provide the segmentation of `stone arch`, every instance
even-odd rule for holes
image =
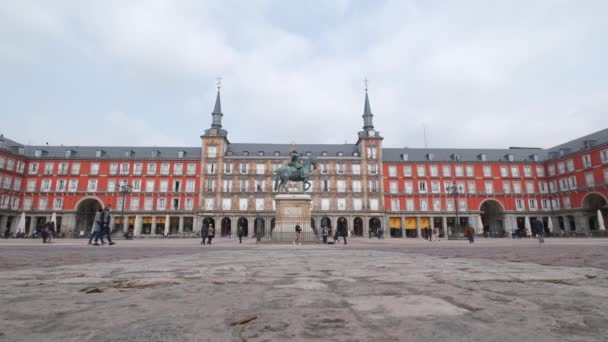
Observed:
[[[266,228],[266,224],[265,219],[261,217],[257,217],[254,221],[254,229],[253,234],[257,236],[259,233],[262,238],[265,234]]]
[[[381,227],[382,223],[381,219],[377,217],[373,217],[369,219],[369,227],[370,231],[374,232],[378,231],[376,230]]]
[[[347,218],[343,216],[342,216],[337,219],[337,223],[336,225],[339,233],[341,228],[346,230],[346,234],[348,234],[349,230],[349,223]]]
[[[88,236],[92,228],[94,223],[95,215],[99,208],[103,208],[103,202],[98,197],[92,196],[81,198],[75,206],[76,210],[76,230],[77,236]]]
[[[224,217],[221,221],[221,235],[222,237],[231,235],[232,234],[231,229],[231,219],[228,217]]]
[[[585,221],[588,225],[590,230],[598,230],[601,224],[600,221],[600,214],[605,228],[605,226],[608,219],[608,208],[607,201],[606,197],[602,194],[597,192],[591,192],[586,194],[581,203],[582,210],[584,215],[586,219]]]
[[[479,210],[480,210],[481,214],[480,214],[483,227],[484,236],[501,237],[506,235],[504,212],[505,212],[504,206],[499,200],[495,199],[486,199],[481,202]]]
[[[359,217],[355,217],[353,221],[353,230],[354,236],[363,236],[363,220]]]
[[[328,229],[328,234],[331,236],[333,233],[333,226],[331,218],[330,218],[327,216],[323,216],[321,219],[321,226],[326,225]]]
[[[602,208],[606,206],[606,203],[608,203],[608,199],[601,193],[597,192],[588,192],[583,198],[581,202],[581,208],[588,210],[597,210]]]
[[[216,231],[215,233],[217,234],[217,227],[215,223],[215,219],[212,217],[204,217],[203,222],[202,221],[203,226],[205,226],[209,227],[211,224]]]
[[[241,225],[243,228],[243,236],[246,237],[249,235],[248,228],[249,228],[248,225],[249,223],[246,217],[240,217],[237,222],[237,230]]]

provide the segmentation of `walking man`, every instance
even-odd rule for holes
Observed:
[[[100,236],[102,228],[102,221],[103,209],[100,207],[97,212],[94,219],[94,226],[93,231],[91,234],[88,242],[87,245],[90,246],[92,245],[92,240],[95,239],[94,245],[99,247],[99,243],[96,241],[101,237],[101,241],[103,245],[104,243],[103,238],[104,237]]]
[[[213,226],[213,224],[209,224],[208,233],[207,238],[208,236],[208,245],[211,245],[212,239],[213,239],[215,234],[215,230]]]
[[[328,234],[328,229],[326,225],[324,223],[321,228],[321,233],[324,245],[325,244],[327,244]]]
[[[100,235],[100,238],[103,238],[104,234],[107,238],[109,245],[113,245],[116,243],[111,240],[111,232],[110,221],[111,217],[110,212],[110,207],[108,206],[107,205],[102,213],[102,227]],[[96,241],[97,243],[97,239],[96,237]],[[102,243],[103,245],[103,240]]]
[[[237,227],[237,234],[239,239],[239,243],[242,243],[242,238],[244,234],[244,229],[242,225],[239,225],[238,229]]]
[[[470,243],[474,243],[475,231],[475,230],[472,225],[468,225],[468,226],[465,230],[465,235],[469,240]]]
[[[201,233],[201,237],[202,239],[200,244],[203,245],[207,244],[206,243],[206,241],[208,234],[208,226],[204,224],[202,226]]]
[[[543,223],[540,219],[536,218],[533,223],[533,232],[537,237],[540,245],[544,243],[544,227]]]
[[[346,221],[346,219],[342,217],[342,218],[339,219],[337,227],[337,234],[339,238],[340,234],[343,238],[344,244],[347,244],[347,242],[346,238],[348,234],[348,229]]]
[[[300,225],[296,225],[295,228],[296,235],[295,233],[296,238],[293,244],[296,245],[296,244],[301,245],[301,230],[302,232]]]

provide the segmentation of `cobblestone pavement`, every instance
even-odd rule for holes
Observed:
[[[292,341],[447,341],[605,341],[608,331],[608,274],[605,263],[594,259],[608,259],[608,241],[551,239],[542,247],[533,240],[479,240],[473,246],[464,241],[429,242],[409,240],[372,240],[350,239],[349,245],[257,245],[250,239],[239,245],[236,240],[219,239],[211,246],[200,246],[198,240],[152,240],[120,241],[113,247],[85,247],[83,240],[62,240],[50,246],[31,240],[0,240],[0,341],[283,341],[288,339]]]

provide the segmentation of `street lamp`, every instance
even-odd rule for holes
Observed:
[[[132,186],[126,184],[122,184],[121,186],[120,184],[120,191],[122,194],[122,205],[121,212],[122,222],[123,226],[124,227],[125,220],[124,214],[125,202],[126,195],[132,191]],[[127,232],[125,233],[128,233],[128,224],[127,227]],[[123,227],[123,233],[124,231],[124,229]]]
[[[462,187],[459,187],[454,184],[446,189],[447,193],[453,196],[454,196],[455,214],[455,221],[454,228],[456,232],[460,232],[460,225],[458,213],[459,206],[458,199],[457,201],[458,196],[462,194]],[[449,239],[449,235],[445,237]]]

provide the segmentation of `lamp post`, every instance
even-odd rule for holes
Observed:
[[[457,199],[458,197],[462,192],[462,188],[457,186],[454,184],[446,189],[447,192],[454,197],[455,213],[455,219],[454,230],[459,233],[459,225],[460,227],[458,208],[459,210],[459,204]],[[447,238],[449,239],[449,235]]]
[[[128,224],[127,227],[127,232],[124,232],[124,227],[125,221],[124,212],[126,195],[132,191],[132,186],[125,184],[121,185],[120,186],[120,191],[122,194],[121,219],[122,217],[123,231],[124,233],[128,233]]]

